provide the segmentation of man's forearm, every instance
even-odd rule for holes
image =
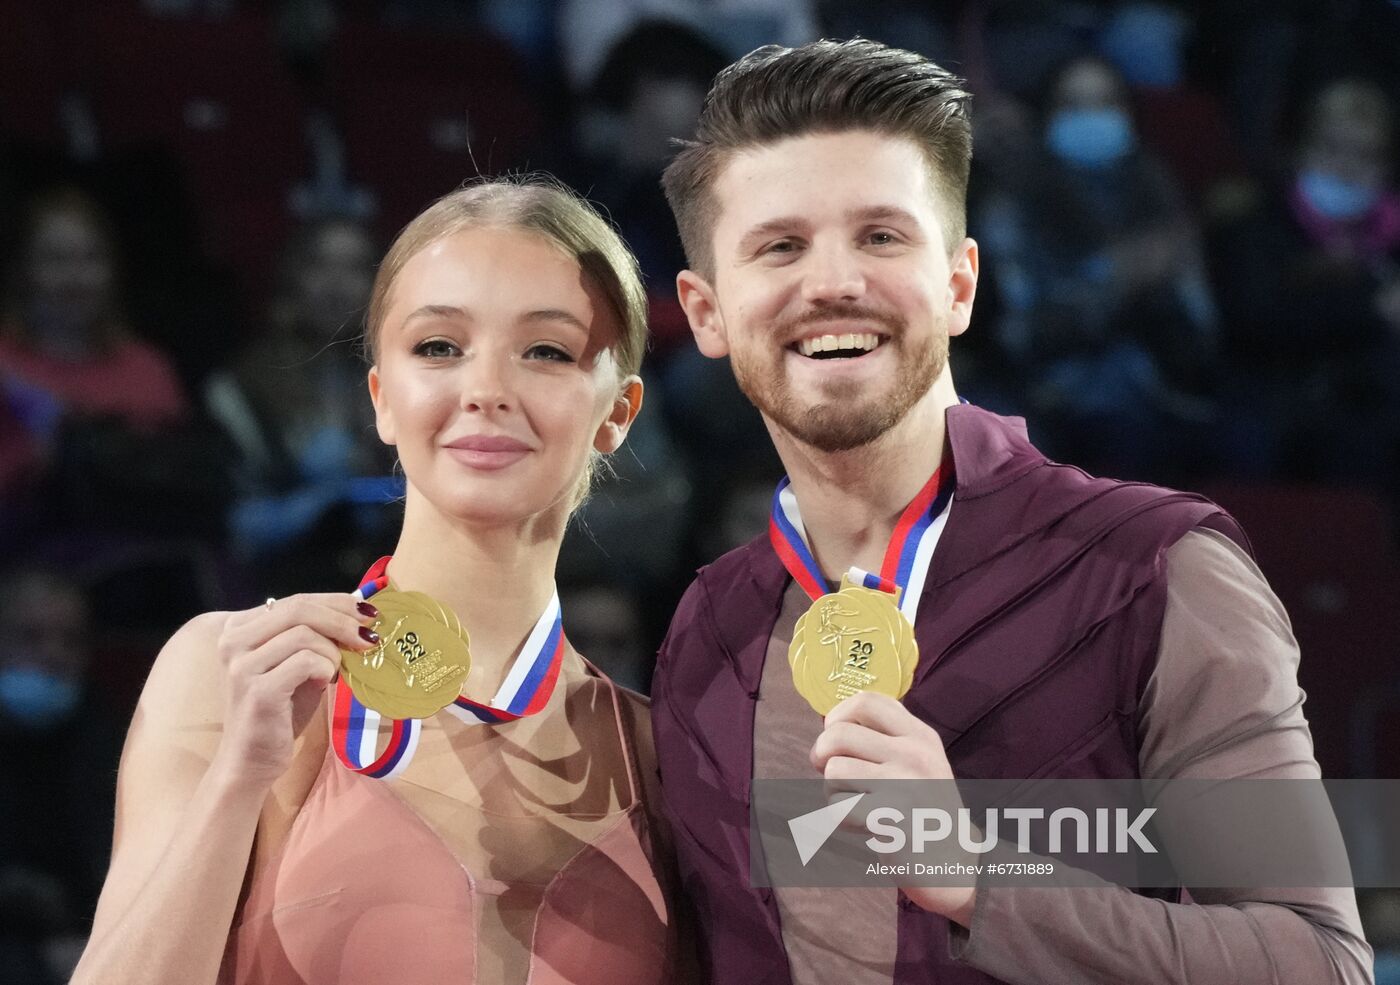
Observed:
[[[1249,896],[1230,899],[1228,891],[1199,892],[1210,903],[1168,903],[1107,884],[1094,888],[1045,888],[979,887],[971,928],[950,927],[950,947],[954,957],[992,976],[1021,985],[1128,985],[1332,985],[1369,985],[1373,982],[1372,949],[1349,928],[1355,918],[1352,890],[1323,889],[1254,891]]]

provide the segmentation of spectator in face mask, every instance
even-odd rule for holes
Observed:
[[[1299,217],[1317,242],[1366,263],[1393,253],[1400,239],[1400,199],[1390,181],[1394,133],[1393,109],[1382,90],[1361,81],[1350,80],[1329,85],[1314,99],[1295,163],[1294,199]]]
[[[1215,308],[1204,277],[1195,222],[1166,169],[1140,146],[1126,87],[1112,65],[1095,56],[1077,56],[1052,75],[1042,111],[1039,156],[1031,159],[1020,179],[985,197],[971,226],[997,257],[1001,344],[1022,374],[1022,391],[1038,419],[1049,422],[1055,457],[1075,458],[1105,473],[1162,480],[1177,479],[1188,462],[1171,440],[1204,425],[1209,416],[1210,364],[1215,341]]]
[[[6,748],[6,766],[0,776],[0,912],[27,914],[25,925],[0,932],[10,949],[19,948],[12,935],[27,937],[31,952],[52,957],[63,950],[63,940],[80,940],[90,919],[107,860],[112,795],[120,735],[90,678],[89,606],[81,588],[63,576],[47,570],[16,569],[0,582],[0,635],[7,643],[0,655],[0,740]],[[55,980],[65,980],[69,967],[53,969]]]
[[[1237,196],[1245,179],[1245,159],[1217,96],[1198,83],[1193,47],[1197,31],[1197,13],[1185,4],[1163,0],[1137,0],[1114,10],[1097,38],[1097,50],[1117,68],[1129,88],[1143,145],[1160,155],[1193,203],[1209,211],[1224,211]]]
[[[1396,463],[1393,451],[1400,405],[1400,199],[1394,184],[1395,109],[1382,89],[1364,80],[1346,79],[1323,86],[1306,101],[1289,167],[1271,196],[1254,214],[1218,232],[1212,252],[1229,330],[1226,347],[1238,404],[1225,437],[1241,470],[1279,469],[1296,476],[1394,483]]]

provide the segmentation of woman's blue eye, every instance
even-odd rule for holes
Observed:
[[[531,358],[570,363],[575,361],[572,355],[558,346],[543,344],[532,346],[525,354]]]
[[[449,358],[458,352],[456,345],[444,339],[429,339],[418,344],[413,351],[415,355],[423,356],[430,359]]]

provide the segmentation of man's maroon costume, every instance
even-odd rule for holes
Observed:
[[[963,404],[947,410],[947,431],[957,478],[951,513],[932,560],[915,623],[921,659],[904,706],[939,732],[955,777],[971,779],[1048,777],[1124,779],[1138,776],[1137,720],[1140,698],[1155,665],[1166,596],[1164,551],[1194,527],[1214,528],[1248,549],[1243,532],[1220,508],[1198,496],[1147,485],[1090,477],[1079,469],[1050,462],[1028,442],[1024,423]],[[674,826],[683,882],[699,914],[701,959],[711,981],[785,985],[791,980],[772,891],[750,886],[749,798],[753,775],[754,717],[764,659],[790,577],[764,536],[706,566],[685,595],[660,653],[653,690],[654,729],[666,806]],[[947,921],[900,897],[895,985],[918,982],[966,985],[994,980],[950,958]]]

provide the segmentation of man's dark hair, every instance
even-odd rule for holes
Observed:
[[[756,49],[718,74],[706,98],[693,141],[688,141],[664,172],[662,183],[677,223],[690,266],[711,279],[714,271],[712,235],[717,213],[713,185],[723,165],[735,151],[813,133],[867,130],[913,141],[923,150],[946,216],[944,237],[950,251],[965,235],[965,201],[971,155],[970,98],[960,79],[920,55],[864,39],[840,42],[823,40],[792,48],[771,45]]]

